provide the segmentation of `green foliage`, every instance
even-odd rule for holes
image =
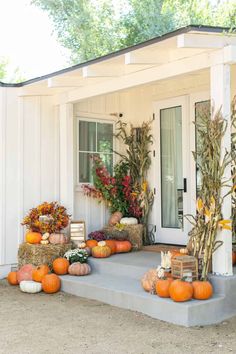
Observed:
[[[11,82],[15,83],[24,81],[24,78],[20,71],[20,70],[18,67],[13,70],[14,71],[10,70],[9,65],[10,64],[8,59],[4,57],[0,58],[0,81],[7,82],[7,83]]]
[[[71,50],[71,60],[75,63],[82,62],[118,50],[163,34],[175,29],[191,24],[234,27],[236,26],[236,0],[219,0],[214,2],[210,0],[101,0],[32,0],[32,3],[44,10],[47,11],[54,24],[55,30],[62,45]]]
[[[0,58],[0,81],[4,79],[5,78],[7,73],[7,69],[8,61],[4,58]]]

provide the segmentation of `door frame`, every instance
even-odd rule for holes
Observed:
[[[183,152],[182,150],[183,158],[183,178],[187,178],[187,193],[183,193],[183,209],[185,214],[190,212],[190,163],[190,144],[189,137],[190,139],[189,128],[189,95],[185,95],[154,102],[153,105],[156,119],[154,123],[155,139],[155,143],[157,152],[156,157],[154,160],[154,183],[156,191],[155,201],[154,203],[153,210],[156,222],[156,242],[171,244],[178,244],[182,245],[187,243],[188,239],[188,232],[190,228],[188,221],[183,219],[184,231],[180,229],[162,228],[161,225],[161,172],[160,149],[160,109],[169,108],[178,106],[182,106],[182,140]],[[165,239],[167,232],[169,239]],[[179,243],[177,239],[179,236]]]

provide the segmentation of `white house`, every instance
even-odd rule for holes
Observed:
[[[229,34],[222,28],[199,26],[189,26],[151,40],[55,73],[17,84],[0,84],[0,276],[4,276],[13,264],[17,263],[17,247],[23,240],[23,228],[20,224],[25,213],[32,207],[44,201],[58,200],[67,207],[75,220],[85,220],[89,231],[100,228],[105,222],[107,215],[105,207],[84,196],[81,190],[81,183],[89,182],[90,172],[88,153],[98,151],[98,139],[105,135],[112,140],[113,125],[120,113],[124,121],[138,125],[154,116],[153,133],[155,141],[152,166],[149,178],[152,188],[155,188],[155,200],[150,222],[156,226],[156,242],[175,244],[186,244],[189,227],[187,221],[180,223],[180,216],[184,214],[195,213],[196,189],[196,168],[191,151],[195,150],[195,129],[193,123],[198,107],[211,100],[215,103],[216,108],[221,106],[225,118],[229,120],[231,99],[236,93],[236,35]],[[232,275],[232,234],[227,230],[227,238],[222,231],[218,236],[224,240],[224,245],[215,253],[213,265],[214,272],[225,275]],[[175,193],[171,192],[166,175],[164,159],[167,149],[172,150],[166,163],[173,172]],[[223,207],[224,218],[229,218],[231,213],[231,202],[229,197]],[[222,144],[230,150],[230,130],[229,128]],[[113,158],[112,154],[106,158],[111,161]]]

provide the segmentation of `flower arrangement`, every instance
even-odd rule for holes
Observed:
[[[133,190],[131,178],[128,174],[128,170],[127,165],[121,162],[116,165],[114,169],[114,176],[110,175],[99,156],[92,156],[93,162],[93,174],[94,186],[88,185],[83,185],[83,189],[85,194],[89,196],[97,199],[100,201],[104,200],[106,202],[109,209],[112,214],[116,211],[120,211],[123,215],[132,216],[139,218],[142,216],[142,212],[138,198],[138,193]]]
[[[29,212],[24,218],[22,224],[26,226],[30,230],[35,232],[39,232],[43,234],[46,233],[51,233],[58,232],[68,226],[69,220],[69,215],[68,215],[65,207],[56,202],[47,203],[49,202],[45,202],[34,208],[32,208]]]
[[[89,185],[83,185],[83,189],[85,194],[101,201],[105,201],[111,213],[119,211],[125,216],[132,216],[136,218],[145,225],[144,230],[144,243],[148,245],[148,232],[147,228],[149,211],[153,203],[153,193],[148,186],[147,179],[147,173],[151,163],[150,152],[150,146],[153,141],[151,130],[151,121],[143,123],[141,127],[135,129],[131,124],[129,132],[127,129],[127,124],[118,120],[116,138],[120,139],[126,147],[126,154],[121,154],[114,151],[120,158],[120,162],[115,165],[113,175],[110,174],[98,155],[92,156],[93,162],[93,186]]]
[[[85,249],[81,249],[77,248],[79,249],[75,249],[67,251],[64,255],[64,259],[65,258],[72,264],[76,262],[82,263],[86,263],[88,258],[88,254],[86,250]]]
[[[96,231],[89,233],[88,238],[91,239],[96,240],[98,242],[102,241],[106,239],[106,237],[105,233],[101,230],[97,231]]]

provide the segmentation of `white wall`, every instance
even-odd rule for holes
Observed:
[[[0,88],[0,185],[1,189],[0,200],[0,265],[7,265],[16,263],[18,246],[22,241],[24,237],[24,229],[20,224],[24,215],[29,209],[46,200],[50,201],[59,199],[59,189],[57,181],[59,179],[58,166],[59,162],[58,151],[59,147],[58,134],[58,126],[57,119],[54,113],[54,107],[52,103],[52,98],[45,96],[18,97],[18,88]]]

